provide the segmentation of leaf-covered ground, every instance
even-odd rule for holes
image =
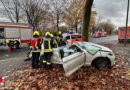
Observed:
[[[9,77],[6,81],[7,82],[5,83],[10,82],[10,84],[7,84],[6,87],[11,87],[17,90],[17,89],[24,90],[55,90],[59,89],[64,90],[68,89],[77,90],[83,90],[81,89],[88,90],[96,90],[94,89],[101,90],[128,90],[130,87],[130,80],[129,71],[130,71],[128,67],[129,67],[129,63],[127,60],[123,60],[123,56],[120,55],[115,53],[116,55],[116,63],[111,69],[107,69],[107,68],[100,71],[94,68],[93,66],[89,67],[83,67],[69,77],[66,77],[63,69],[61,65],[59,65],[53,64],[53,68],[49,70],[43,68],[35,69],[32,70],[30,65],[25,66],[24,69],[18,70]],[[104,45],[108,47],[111,48],[114,47],[110,44],[106,44]]]

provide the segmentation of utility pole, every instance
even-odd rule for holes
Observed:
[[[129,9],[129,0],[128,1],[127,11],[126,22],[126,28],[125,33],[124,46],[126,47],[127,35],[127,33],[128,21]]]

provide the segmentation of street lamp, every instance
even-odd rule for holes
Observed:
[[[126,47],[127,34],[127,31],[128,21],[129,9],[129,0],[128,1],[127,11],[126,22],[126,28],[125,33],[124,46]]]

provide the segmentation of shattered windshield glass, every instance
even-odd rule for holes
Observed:
[[[79,45],[88,52],[93,55],[97,53],[95,52],[97,52],[102,48],[100,48],[96,46],[88,44],[90,43],[78,42]]]

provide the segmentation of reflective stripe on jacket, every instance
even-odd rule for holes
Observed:
[[[51,38],[44,38],[43,41],[44,52],[52,52],[53,51],[51,43],[52,43],[51,40]]]

